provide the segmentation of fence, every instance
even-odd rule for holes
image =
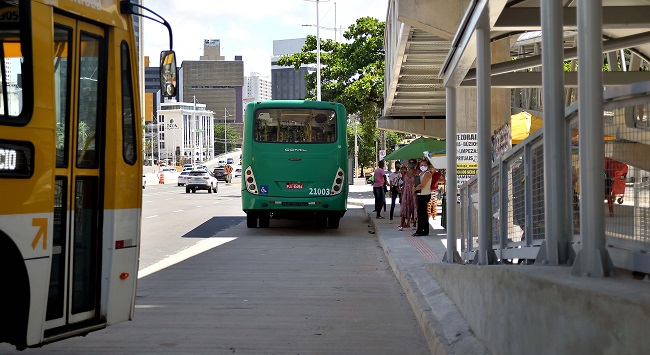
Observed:
[[[605,169],[603,173],[606,189],[602,196],[607,249],[616,267],[650,274],[650,114],[650,83],[638,83],[605,91],[604,112],[603,116],[605,152]],[[492,220],[490,234],[493,249],[498,259],[504,262],[533,263],[537,257],[545,237],[544,192],[544,176],[554,172],[544,172],[543,129],[539,129],[492,164],[491,200],[488,205]],[[567,199],[571,215],[573,236],[572,245],[576,253],[580,248],[581,242],[580,225],[589,222],[580,219],[579,152],[578,141],[580,134],[577,105],[566,108],[566,127],[570,141],[569,145],[570,165],[569,170],[572,196]],[[461,256],[466,260],[474,260],[478,249],[478,181],[476,176],[461,186],[460,220]]]

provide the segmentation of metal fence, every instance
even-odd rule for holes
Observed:
[[[603,121],[605,149],[605,169],[603,173],[606,189],[602,196],[607,249],[616,267],[650,274],[650,95],[650,83],[643,83],[607,90],[605,94]],[[545,238],[544,192],[544,176],[554,172],[544,172],[543,129],[539,129],[492,164],[492,187],[491,200],[488,205],[492,219],[490,239],[497,258],[502,262],[530,263],[535,261]],[[580,250],[581,244],[580,225],[589,222],[580,220],[579,152],[578,141],[580,134],[577,105],[573,105],[566,109],[566,128],[569,134],[571,188],[566,190],[572,193],[568,210],[571,214],[573,237],[572,244],[575,251]],[[463,239],[461,257],[466,260],[474,260],[478,249],[478,181],[476,176],[461,186],[460,224],[459,237]]]

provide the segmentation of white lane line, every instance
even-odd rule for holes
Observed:
[[[201,208],[203,206],[196,206],[196,208]]]
[[[173,211],[173,213],[182,212],[183,210],[182,209],[180,210]]]
[[[142,278],[187,259],[206,251],[236,239],[235,237],[231,238],[219,237],[210,237],[212,238],[205,239],[188,248],[181,251],[158,262],[143,269],[138,271],[138,279]]]
[[[172,200],[174,198],[166,198],[168,199],[164,199],[167,200]]]
[[[154,201],[152,201],[145,201],[142,203],[150,203]]]
[[[214,202],[212,203],[215,204],[219,203],[219,201],[218,201]]]
[[[145,218],[148,218],[146,219],[158,217],[158,215],[153,215]]]

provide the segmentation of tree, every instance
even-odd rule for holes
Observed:
[[[364,17],[356,20],[355,24],[350,25],[343,35],[347,42],[341,43],[329,39],[321,42],[321,100],[343,103],[349,115],[355,115],[359,121],[358,131],[359,137],[359,163],[362,167],[375,165],[377,153],[375,147],[379,137],[377,122],[384,106],[384,51],[383,47],[385,23],[370,17]],[[311,64],[316,63],[317,40],[315,36],[308,36],[301,53],[281,57],[278,61],[279,66],[293,66],[297,71],[302,64]],[[311,73],[306,76],[307,80],[307,88],[306,99],[316,100],[316,73]],[[353,142],[353,133],[348,131],[349,142]],[[348,144],[352,147],[349,154],[353,154],[353,144]]]
[[[224,153],[224,125],[214,124],[214,141],[215,153]],[[234,151],[236,147],[236,142],[240,141],[240,136],[236,129],[232,126],[227,126],[226,132],[227,146],[228,151]]]

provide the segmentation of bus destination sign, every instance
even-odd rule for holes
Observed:
[[[23,142],[0,140],[0,178],[28,178],[32,176],[33,172],[33,155],[34,148],[32,144],[28,142]]]

